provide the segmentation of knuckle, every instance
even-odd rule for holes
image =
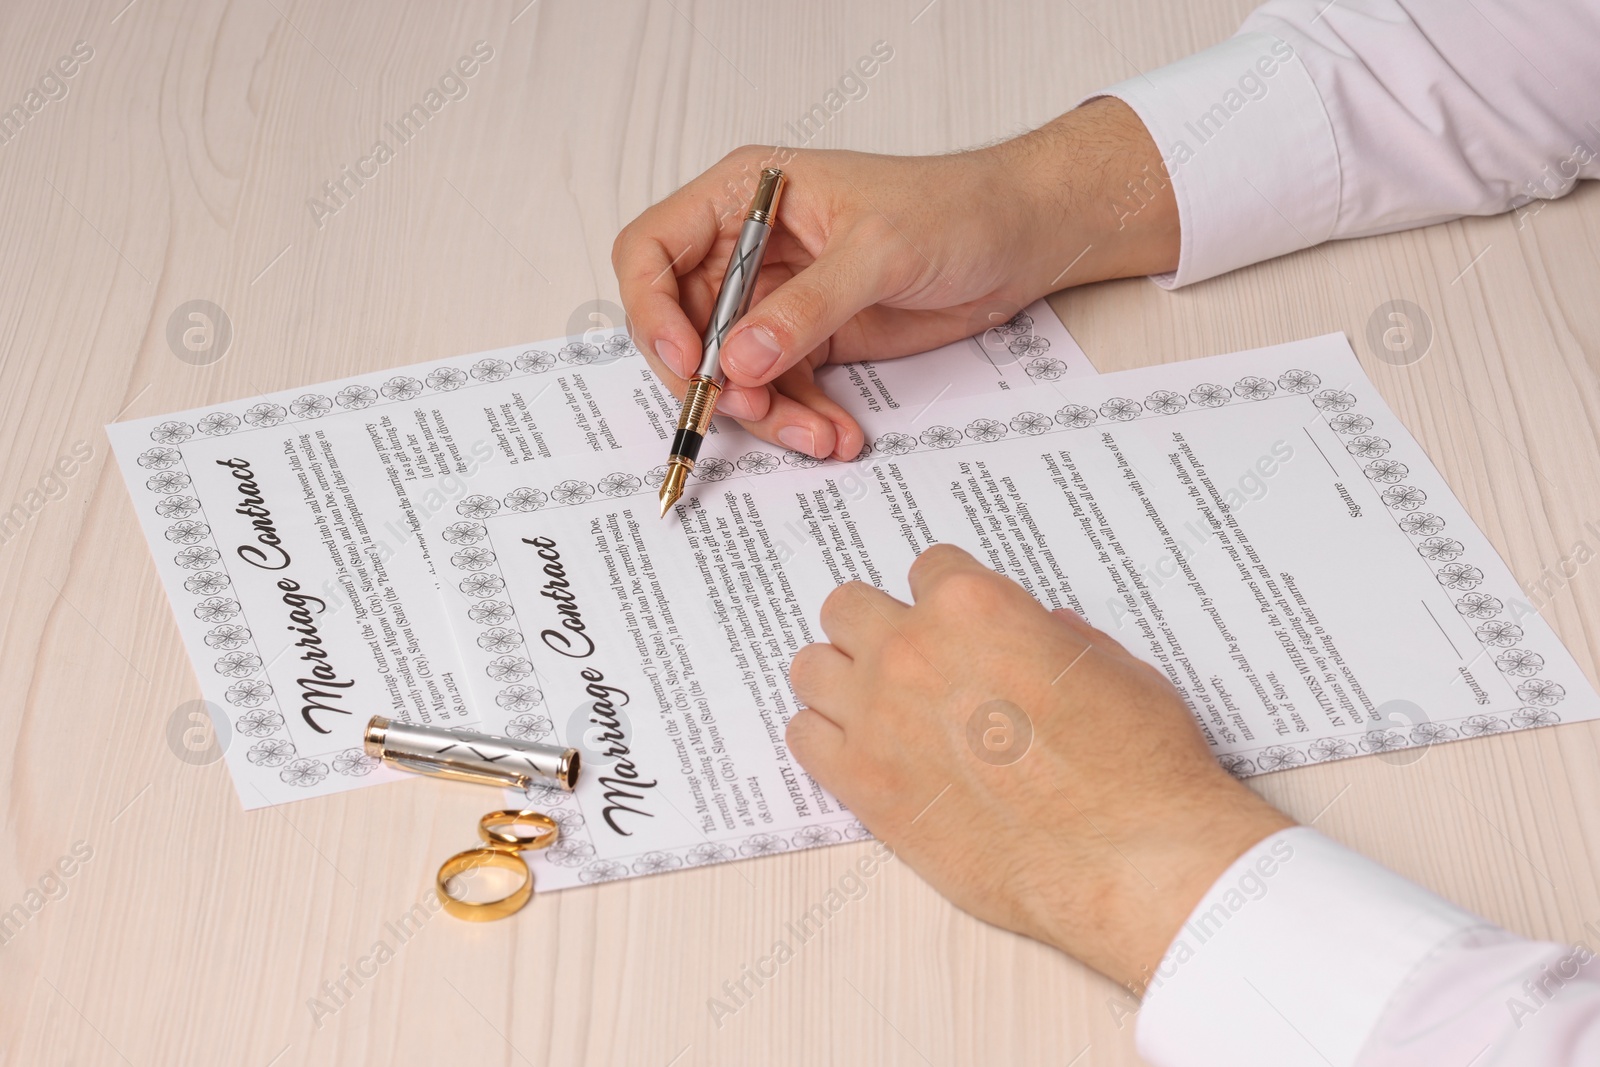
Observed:
[[[790,284],[780,298],[767,310],[766,323],[784,351],[791,351],[797,338],[815,328],[816,324],[829,318],[830,299],[823,290],[814,284],[797,280]]]
[[[850,286],[849,269],[835,264],[827,275],[803,279],[795,292],[797,310],[804,314],[810,322],[830,316],[840,288]]]
[[[771,157],[774,151],[771,147],[753,143],[747,143],[732,150],[722,159],[721,164],[736,170],[758,167]]]
[[[927,547],[917,558],[917,562],[926,565],[958,560],[969,555],[956,545],[946,542],[937,542]]]
[[[625,248],[634,243],[637,238],[646,227],[649,219],[657,212],[657,205],[652,205],[645,208],[623,224],[619,229],[613,243],[613,248]]]
[[[613,269],[622,277],[629,259],[633,257],[638,248],[639,220],[635,219],[621,229],[612,243],[611,258]]]
[[[937,575],[939,568],[960,561],[967,554],[957,546],[943,542],[937,542],[923,549],[913,561],[909,570],[909,578],[913,581],[920,581],[923,572],[932,572]]]
[[[809,709],[800,709],[789,721],[785,729],[785,744],[797,760],[809,769],[815,767],[815,761],[820,750],[818,743],[818,730],[821,720],[817,713]]]
[[[810,713],[803,708],[789,720],[785,730],[785,745],[793,756],[804,765],[807,761],[811,750]]]
[[[824,600],[819,613],[819,619],[824,631],[830,631],[846,616],[849,598],[855,595],[850,589],[850,582],[835,588]]]
[[[854,579],[846,582],[838,588],[837,592],[843,595],[841,599],[852,608],[859,608],[867,605],[867,597],[879,591],[861,579]]]
[[[791,688],[797,697],[804,701],[808,692],[812,692],[821,647],[815,643],[801,648],[794,656],[789,667],[789,680]]]
[[[946,574],[936,584],[931,595],[939,602],[964,611],[988,611],[1002,599],[1004,591],[1003,578],[986,569],[965,568]]]

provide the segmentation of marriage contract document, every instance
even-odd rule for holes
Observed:
[[[362,729],[373,714],[419,723],[497,731],[526,705],[467,700],[451,628],[439,617],[433,576],[413,541],[427,516],[454,513],[474,474],[497,471],[546,482],[574,456],[664,455],[679,409],[621,330],[610,329],[354,377],[187,412],[120,423],[107,427],[243,804],[248,808],[357,788],[406,775],[380,766],[361,748]],[[818,370],[818,381],[874,435],[913,416],[943,394],[1043,390],[1094,369],[1048,306],[1040,302],[977,336],[909,359],[831,366]],[[730,421],[718,420],[708,450],[707,474],[760,444]],[[773,456],[782,467],[815,463],[796,452]]]
[[[441,602],[458,639],[472,702],[508,711],[507,734],[582,746],[586,765],[575,796],[540,788],[528,799],[561,822],[561,840],[533,857],[542,890],[862,838],[868,832],[790,758],[783,731],[796,706],[785,677],[791,655],[822,636],[817,609],[836,584],[858,578],[907,599],[906,570],[932,542],[953,542],[1019,582],[1047,606],[1072,608],[1162,671],[1183,696],[1219,762],[1240,776],[1597,716],[1600,699],[1564,647],[1523,596],[1503,562],[1366,377],[1342,335],[1288,345],[1060,383],[1060,389],[995,392],[938,406],[876,438],[857,462],[795,467],[761,445],[714,455],[666,522],[657,517],[658,449],[585,457],[528,472],[483,471],[453,510],[427,520],[420,545],[438,571]]]

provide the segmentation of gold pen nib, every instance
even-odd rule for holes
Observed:
[[[675,457],[670,463],[659,493],[660,505],[660,516],[664,518],[673,505],[680,499],[688,476],[692,468]]]

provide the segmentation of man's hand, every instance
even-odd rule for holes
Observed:
[[[988,148],[946,156],[898,157],[847,152],[743,147],[629,224],[615,241],[613,260],[633,338],[661,378],[679,397],[699,361],[701,338],[761,167],[781,166],[790,176],[752,310],[732,331],[722,353],[728,382],[717,407],[767,441],[819,458],[854,458],[864,443],[857,423],[814,384],[813,370],[826,363],[891,358],[922,351],[981,332],[1048,291],[1088,281],[1174,269],[1178,254],[1177,210],[1158,152],[1138,118],[1118,100],[1103,97],[1036,131]],[[1129,180],[1142,185],[1154,199],[1130,218],[1125,203]]]
[[[1221,770],[1176,691],[1160,673],[1070,612],[1048,612],[1017,585],[953,546],[933,545],[916,560],[909,575],[914,602],[909,606],[862,582],[840,586],[824,603],[821,622],[831,644],[812,644],[796,654],[789,679],[804,708],[788,723],[788,746],[804,767],[942,894],[982,919],[1054,945],[1128,986],[1141,990],[1194,905],[1229,865],[1255,843],[1293,822]]]

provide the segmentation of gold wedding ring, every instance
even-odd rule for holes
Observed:
[[[528,851],[544,849],[554,843],[559,835],[559,826],[549,815],[531,810],[504,809],[488,813],[481,818],[479,825],[479,834],[490,847],[514,849],[518,851]],[[531,835],[518,834],[515,828],[520,825],[538,827],[537,831]]]
[[[441,866],[436,878],[436,891],[445,911],[456,918],[471,921],[493,921],[518,912],[532,896],[534,882],[533,873],[518,853],[525,850],[537,850],[549,847],[559,837],[559,826],[549,815],[532,810],[503,809],[487,813],[480,820],[478,829],[485,846],[464,851],[453,856]],[[464,900],[451,894],[448,883],[456,876],[476,871],[485,866],[522,874],[523,882],[505,898],[482,903]],[[515,831],[519,825],[536,827],[536,831],[528,836]]]
[[[526,904],[533,892],[533,874],[526,864],[515,852],[502,847],[491,846],[467,850],[453,856],[440,867],[436,881],[436,891],[445,911],[456,918],[469,921],[492,921],[514,914]],[[449,881],[459,875],[479,870],[484,867],[493,867],[522,874],[522,884],[504,898],[482,903],[464,900],[451,895],[448,886]]]

